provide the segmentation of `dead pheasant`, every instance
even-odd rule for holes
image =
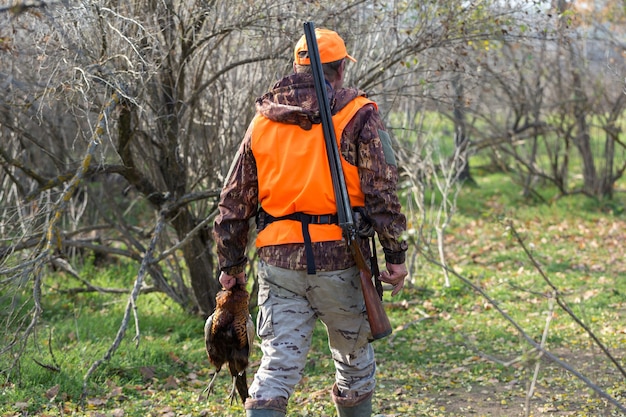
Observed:
[[[216,370],[205,392],[211,393],[215,379],[224,364],[228,364],[229,370],[233,380],[233,386],[230,393],[231,405],[235,397],[236,390],[243,403],[249,395],[246,374],[246,369],[248,365],[250,351],[254,337],[254,326],[248,309],[249,295],[244,286],[237,284],[229,290],[221,290],[216,297],[216,308],[214,312],[207,320],[204,328],[206,348],[209,360]]]

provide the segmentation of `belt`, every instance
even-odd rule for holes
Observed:
[[[282,220],[290,220],[299,221],[302,226],[302,232],[304,241],[307,264],[307,273],[312,275],[316,273],[314,258],[313,254],[312,243],[309,231],[309,224],[337,224],[339,223],[337,214],[314,215],[298,212],[283,216],[276,217],[272,216],[263,210],[260,210],[256,218],[257,230],[261,231],[271,223]]]

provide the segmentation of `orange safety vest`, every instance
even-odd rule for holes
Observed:
[[[321,124],[314,124],[311,130],[304,130],[297,125],[285,124],[273,121],[263,116],[258,115],[254,118],[251,139],[251,147],[257,166],[259,192],[258,197],[262,209],[274,218],[299,213],[311,215],[324,215],[335,214],[337,210],[329,164],[327,157]],[[304,243],[302,224],[296,220],[279,220],[271,223],[257,233],[256,247],[293,243]],[[357,97],[332,117],[338,146],[344,129],[357,112],[365,105],[375,103],[363,97]],[[364,206],[364,195],[361,189],[357,167],[348,163],[341,155],[341,161],[350,201],[352,207]],[[342,230],[337,224],[308,224],[311,242],[342,240]]]

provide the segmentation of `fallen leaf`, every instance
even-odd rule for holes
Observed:
[[[87,404],[93,407],[97,407],[105,405],[107,401],[105,399],[99,398],[91,398],[87,400]]]
[[[45,395],[48,400],[52,400],[56,397],[59,392],[60,389],[60,385],[58,384],[54,386],[46,391]]]
[[[18,409],[23,410],[29,407],[29,403],[25,402],[16,402],[14,405],[14,407]]]
[[[123,392],[122,387],[121,387],[117,386],[119,387],[114,387],[110,392],[108,396],[111,397],[119,397],[123,396]]]
[[[174,353],[173,352],[169,352],[168,354],[171,359],[176,363],[178,364],[182,364],[183,363],[181,359]]]
[[[175,389],[179,387],[178,383],[175,377],[170,375],[167,379],[166,383],[163,385],[163,389]]]
[[[140,372],[141,373],[144,380],[151,380],[155,375],[154,368],[150,367],[146,367],[144,366],[139,368]]]

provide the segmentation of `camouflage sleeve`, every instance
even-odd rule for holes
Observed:
[[[376,231],[384,252],[386,261],[395,264],[404,263],[407,244],[401,237],[406,228],[406,218],[401,211],[401,206],[397,193],[398,172],[395,158],[390,139],[377,110],[371,105],[367,105],[359,111],[347,126],[342,137],[342,153],[348,162],[358,166],[362,190],[365,196],[365,207],[366,215]]]
[[[251,148],[250,128],[244,138],[233,162],[221,193],[218,208],[219,212],[215,220],[213,233],[216,244],[220,269],[231,275],[242,272],[247,261],[246,248],[248,241],[249,219],[256,215],[258,203],[258,181],[256,163]]]

